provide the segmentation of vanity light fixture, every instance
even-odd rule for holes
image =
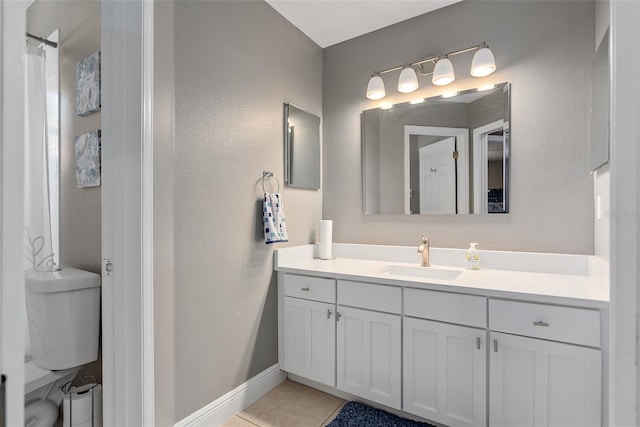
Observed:
[[[401,71],[398,83],[398,92],[409,93],[415,91],[419,87],[417,75],[432,76],[432,83],[439,86],[443,86],[449,84],[455,80],[454,68],[448,57],[468,52],[475,52],[472,62],[471,73],[472,77],[484,77],[494,72],[496,68],[494,56],[486,42],[463,49],[446,53],[441,55],[430,56],[418,61],[374,72],[368,83],[366,95],[368,99],[375,100],[381,99],[386,95],[383,81],[381,75],[396,71]]]
[[[425,102],[425,98],[417,98],[419,99],[414,99],[409,101],[409,103],[413,105],[414,104],[418,104],[423,103]]]

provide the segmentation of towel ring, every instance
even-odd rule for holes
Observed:
[[[263,171],[262,184],[262,188],[264,193],[266,193],[265,184],[266,181],[268,181],[273,178],[276,182],[277,184],[277,188],[276,192],[280,192],[280,184],[278,179],[274,176],[273,172],[265,171]]]

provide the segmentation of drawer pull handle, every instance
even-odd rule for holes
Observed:
[[[532,323],[534,324],[532,325],[536,326],[545,327],[549,327],[549,323],[541,321],[536,321]]]
[[[305,287],[300,289],[303,291],[308,291],[306,292],[310,291],[310,288],[309,287]]]
[[[494,352],[497,352],[498,350],[498,344],[497,340],[494,340]]]
[[[481,345],[481,341],[480,337],[477,337],[476,342],[478,351],[479,350],[480,350]]]
[[[329,309],[327,309],[327,319],[331,319],[330,318],[332,314],[332,311]]]
[[[341,316],[342,316],[341,313],[337,312],[336,315],[336,321],[339,321]]]

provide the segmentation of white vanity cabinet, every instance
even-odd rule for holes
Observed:
[[[338,293],[337,298],[337,388],[360,397],[398,409],[401,409],[401,348],[402,344],[401,327],[401,300],[402,288],[396,287],[339,280],[337,286]]]
[[[478,283],[478,287],[439,285],[353,274],[354,267],[346,262],[342,274],[337,261],[317,261],[318,271],[309,269],[309,275],[297,273],[303,268],[278,272],[279,316],[279,356],[282,369],[294,375],[294,379],[329,392],[364,399],[448,426],[537,426],[600,426],[608,411],[602,400],[603,364],[607,325],[606,306],[602,304],[578,303],[573,298],[571,306],[563,305],[569,297],[547,296],[528,299],[527,294],[486,289],[488,282],[482,282],[482,273],[498,279],[518,274],[482,271],[467,278]]]
[[[486,298],[425,290],[405,289],[404,299],[403,352],[403,410],[410,413],[450,426],[486,426],[487,387],[486,350]]]
[[[490,300],[489,309],[491,347],[490,352],[490,425],[494,427],[519,425],[542,426],[602,426],[601,412],[602,358],[600,347],[600,312],[595,310],[498,300]]]
[[[294,275],[285,275],[284,281],[283,328],[283,350],[282,370],[331,386],[335,386],[335,347],[336,339],[335,316],[335,280]]]

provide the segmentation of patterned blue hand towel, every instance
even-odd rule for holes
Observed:
[[[286,223],[282,198],[279,192],[274,193],[265,193],[263,200],[263,223],[265,242],[267,244],[282,242],[287,242],[288,238],[286,228]]]

